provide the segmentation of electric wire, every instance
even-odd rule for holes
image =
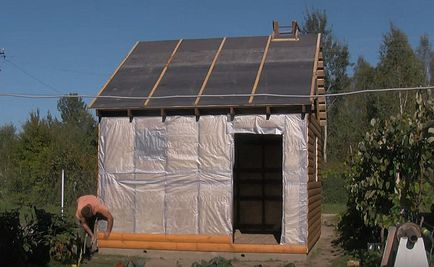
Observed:
[[[390,88],[358,90],[336,93],[330,93],[322,95],[305,95],[283,94],[270,94],[266,93],[262,94],[225,94],[205,95],[201,95],[201,98],[211,98],[234,97],[248,97],[252,96],[259,97],[268,97],[291,98],[312,98],[325,97],[329,98],[353,95],[372,93],[394,92],[428,90],[434,89],[434,86],[426,86],[424,87],[412,87]],[[12,93],[0,93],[0,97],[14,97],[21,98],[42,99],[70,98],[80,97],[86,99],[94,98],[109,99],[129,99],[133,100],[160,99],[194,98],[198,95],[176,95],[144,97],[130,96],[102,95],[72,94],[55,94],[51,95],[47,94],[44,95],[40,94],[22,93],[24,94]]]
[[[21,67],[17,64],[13,62],[6,58],[4,58],[5,62],[9,63],[26,75],[43,85],[49,89],[57,93],[62,93],[62,92],[58,90],[49,84],[36,77],[30,73],[25,70],[25,69]]]

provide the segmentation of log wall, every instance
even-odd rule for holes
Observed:
[[[317,118],[316,119],[316,114],[310,114],[308,120],[308,175],[309,179],[308,184],[308,248],[309,251],[319,239],[321,232],[321,170],[323,150],[323,139],[321,127]]]

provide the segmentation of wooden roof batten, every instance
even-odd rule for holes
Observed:
[[[267,40],[266,46],[264,51],[263,56],[260,63],[252,90],[251,95],[249,98],[248,103],[251,104],[252,104],[254,97],[255,94],[257,89],[264,65],[269,49],[271,38],[272,38],[271,35],[270,35]]]
[[[168,68],[180,46],[183,40],[184,39],[180,39],[172,52],[167,62],[163,68],[161,73],[160,74],[159,78],[158,78],[149,94],[144,104],[145,108],[149,103],[149,102],[157,89],[166,72]]]
[[[151,43],[155,41],[137,42],[100,91],[89,107],[96,109],[98,117],[105,116],[127,116],[132,121],[134,116],[160,115],[164,117],[174,114],[189,114],[195,116],[197,120],[203,115],[224,113],[233,116],[241,114],[265,114],[268,120],[272,114],[317,112],[317,117],[321,123],[326,123],[325,106],[325,97],[320,97],[324,92],[324,70],[320,45],[320,35],[316,36],[312,34],[301,35],[297,21],[293,21],[291,27],[279,25],[278,21],[273,21],[273,32],[268,36],[211,38],[211,39],[157,41],[157,46]],[[310,67],[298,68],[307,62],[313,65],[313,71]],[[193,73],[197,67],[201,67],[200,74]],[[159,48],[160,42],[166,42],[164,48]],[[153,68],[152,77],[146,68]],[[136,76],[143,71],[145,76]],[[172,77],[187,77],[176,80]],[[308,98],[298,97],[306,94]],[[151,53],[146,49],[151,46]],[[160,56],[158,61],[154,55]]]
[[[199,103],[201,96],[202,96],[207,84],[213,70],[216,62],[226,41],[226,37],[225,36],[222,40],[220,45],[216,53],[210,66],[206,76],[203,82],[196,99],[194,103],[194,104],[196,107]]]

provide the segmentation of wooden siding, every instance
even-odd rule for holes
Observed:
[[[308,186],[308,243],[307,243],[309,251],[319,239],[321,232],[321,169],[323,148],[323,139],[322,132],[319,120],[317,118],[317,114],[310,114],[308,118],[308,179],[309,177]]]

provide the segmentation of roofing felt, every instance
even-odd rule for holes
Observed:
[[[107,96],[111,98],[97,97],[91,105],[91,108],[102,109],[139,109],[235,106],[248,106],[301,105],[310,104],[310,98],[273,96],[269,94],[286,95],[310,95],[315,55],[317,48],[317,35],[308,34],[301,36],[298,41],[271,41],[267,50],[268,36],[201,39],[138,42],[127,57],[101,91],[99,96]],[[253,88],[255,88],[255,96],[250,98]],[[151,97],[147,102],[145,97]]]

